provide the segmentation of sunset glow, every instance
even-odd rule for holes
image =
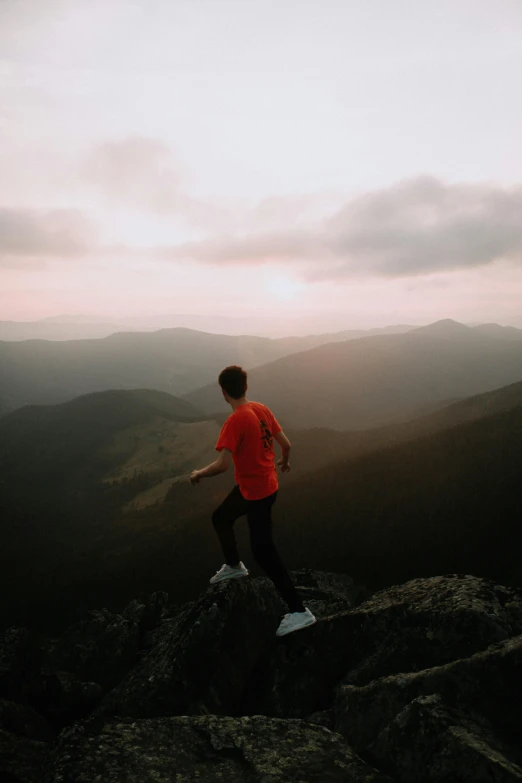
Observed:
[[[282,330],[381,326],[393,321],[423,323],[441,317],[522,325],[522,232],[519,225],[522,206],[522,106],[517,99],[522,61],[522,12],[516,0],[474,3],[467,0],[427,7],[403,1],[393,8],[381,2],[281,2],[276,7],[233,0],[147,4],[141,0],[60,0],[52,3],[21,0],[0,4],[0,319],[31,320],[67,312],[113,318],[156,313],[191,313],[279,318]]]

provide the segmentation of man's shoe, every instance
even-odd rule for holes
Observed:
[[[228,564],[224,564],[221,568],[210,580],[210,584],[215,584],[223,580],[244,577],[249,575],[249,572],[241,561],[237,567],[228,566]]]
[[[283,636],[316,623],[317,619],[307,607],[304,612],[295,612],[287,614],[284,616],[276,632],[277,637]]]

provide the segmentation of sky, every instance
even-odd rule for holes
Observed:
[[[0,0],[0,320],[33,320],[65,313],[112,319],[180,313],[247,318],[299,325],[299,331],[375,327],[393,323],[424,324],[444,317],[471,323],[494,322],[522,327],[522,4],[517,0],[293,0]]]

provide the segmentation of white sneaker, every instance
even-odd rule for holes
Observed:
[[[221,568],[210,580],[210,584],[215,584],[223,580],[244,577],[249,575],[249,572],[244,565],[241,561],[238,567],[232,567],[225,563]]]
[[[318,620],[307,607],[304,612],[297,612],[285,614],[276,632],[276,636],[283,636],[290,633],[305,627],[315,624]]]

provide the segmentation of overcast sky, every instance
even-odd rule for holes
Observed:
[[[326,310],[334,328],[380,326],[389,323],[426,323],[446,316],[466,322],[495,321],[522,327],[522,3],[516,0],[91,0],[0,0],[0,319],[30,320],[66,312],[115,317],[176,313],[305,318],[313,326],[327,327]]]

